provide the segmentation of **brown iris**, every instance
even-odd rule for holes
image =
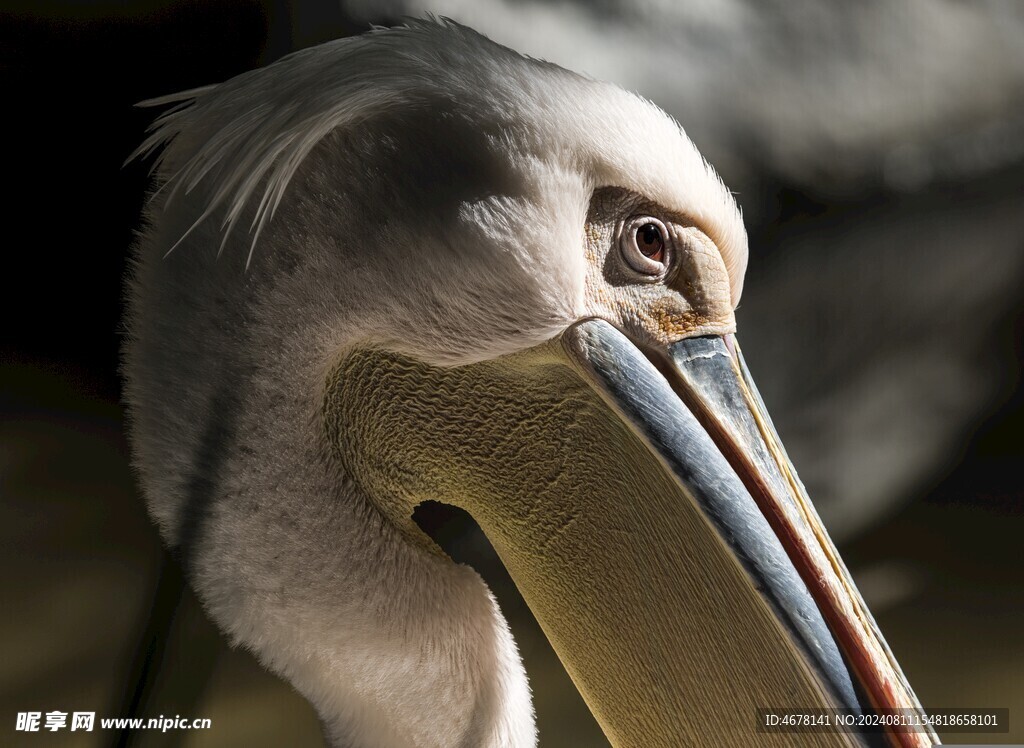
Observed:
[[[653,223],[646,223],[636,228],[635,238],[637,247],[644,256],[656,262],[664,262],[665,242],[660,227]]]

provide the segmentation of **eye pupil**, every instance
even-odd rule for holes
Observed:
[[[645,256],[659,261],[664,250],[664,240],[660,228],[652,223],[647,223],[638,228],[637,232],[638,246],[640,250]]]

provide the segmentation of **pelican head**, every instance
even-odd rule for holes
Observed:
[[[157,184],[131,284],[126,367],[134,456],[149,508],[215,622],[312,701],[333,744],[348,746],[531,746],[536,738],[528,685],[512,636],[491,594],[475,572],[448,559],[411,519],[421,501],[439,501],[467,509],[487,534],[613,745],[790,744],[793,736],[757,733],[757,707],[919,708],[806,495],[764,409],[733,334],[747,258],[746,234],[733,198],[675,121],[640,97],[513,52],[457,24],[428,21],[322,45],[220,84],[155,101],[167,105],[141,151],[160,150]],[[903,745],[929,745],[923,732],[874,736],[838,732],[803,735],[811,745],[848,745],[890,739]]]

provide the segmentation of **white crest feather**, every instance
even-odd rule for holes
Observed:
[[[721,251],[732,280],[734,301],[738,301],[747,259],[746,234],[734,199],[676,122],[651,103],[614,86],[587,79],[548,63],[527,58],[449,20],[429,18],[391,29],[381,29],[296,52],[267,67],[245,73],[223,83],[148,100],[142,106],[173,106],[157,118],[133,158],[163,150],[156,167],[167,165],[167,151],[181,149],[163,175],[170,201],[179,190],[192,191],[203,181],[208,194],[206,208],[191,228],[223,209],[222,225],[225,242],[254,197],[258,198],[249,229],[252,234],[249,260],[260,234],[280,204],[293,176],[311,150],[332,130],[363,124],[390,110],[425,105],[436,99],[459,100],[479,107],[489,125],[503,126],[530,141],[530,148],[562,161],[566,167],[587,172],[584,177],[597,186],[615,185],[633,189],[691,217],[713,239]]]

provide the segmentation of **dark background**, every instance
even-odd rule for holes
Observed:
[[[679,118],[738,194],[751,235],[751,267],[738,321],[745,352],[784,440],[890,644],[926,706],[1010,707],[1012,734],[949,736],[951,743],[1024,741],[1024,513],[1022,509],[1024,404],[1020,378],[1024,275],[1024,21],[996,3],[919,5],[914,12],[867,3],[856,19],[811,3],[737,5],[720,19],[680,11],[653,29],[644,13],[626,3],[442,3],[435,9],[527,51],[640,90]],[[4,615],[0,620],[0,743],[101,745],[116,740],[111,733],[20,735],[13,730],[16,711],[95,710],[99,716],[126,716],[145,657],[157,675],[144,713],[211,717],[213,731],[142,737],[148,745],[318,745],[319,731],[310,707],[243,653],[228,650],[189,596],[158,594],[155,581],[169,563],[145,515],[127,463],[118,373],[119,322],[125,261],[148,186],[145,164],[121,165],[140,140],[151,114],[132,107],[142,99],[226,79],[302,46],[423,12],[416,2],[334,5],[238,2],[4,3],[0,17],[0,142],[3,148],[3,248],[0,269],[0,527]],[[485,541],[467,517],[435,511],[423,519],[455,558],[473,563],[493,585],[517,635],[534,690],[542,746],[601,745],[603,739]],[[154,608],[172,626],[166,636],[153,629]]]

